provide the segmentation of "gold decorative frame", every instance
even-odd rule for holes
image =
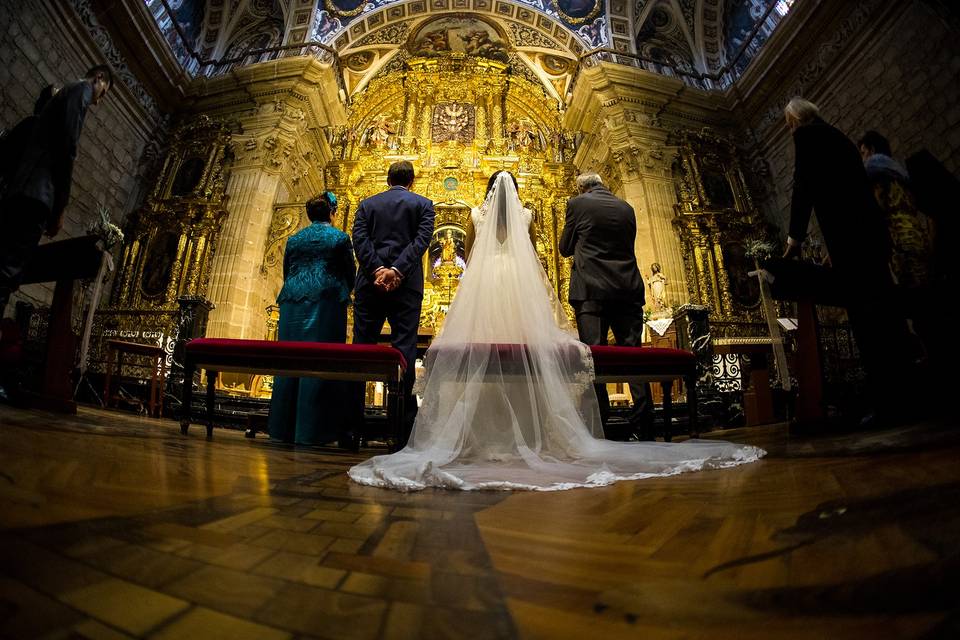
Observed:
[[[324,8],[332,15],[338,17],[354,17],[362,13],[367,4],[369,4],[368,0],[364,0],[356,9],[346,11],[338,8],[331,0],[324,0]]]
[[[579,18],[570,15],[566,13],[560,8],[558,0],[550,0],[551,5],[563,19],[571,24],[580,25],[588,23],[592,21],[598,16],[602,9],[603,0],[594,0],[594,7],[586,16]]]

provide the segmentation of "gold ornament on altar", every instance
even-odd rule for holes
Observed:
[[[471,142],[474,136],[474,124],[475,118],[473,105],[454,103],[437,104],[434,109],[432,132],[432,142],[439,143],[450,141],[465,142]]]

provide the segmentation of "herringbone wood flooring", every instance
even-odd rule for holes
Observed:
[[[871,638],[950,637],[958,631],[960,474],[954,433],[941,425],[920,425],[895,431],[795,440],[778,427],[727,432],[725,438],[766,446],[771,454],[759,463],[735,468],[556,493],[468,493],[429,491],[409,495],[357,486],[346,480],[345,469],[361,458],[327,450],[295,450],[218,429],[214,442],[180,435],[174,423],[86,409],[73,418],[1,407],[0,418],[0,637],[436,638],[441,637],[610,638]]]

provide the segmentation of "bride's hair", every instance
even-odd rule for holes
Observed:
[[[493,173],[489,178],[485,196],[488,196],[492,190],[496,181],[497,176],[501,173],[505,173],[510,176],[518,193],[519,193],[519,189],[517,181],[515,177],[511,172],[504,170]]]

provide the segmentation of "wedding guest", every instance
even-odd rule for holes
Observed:
[[[795,164],[789,232],[784,258],[799,257],[814,209],[828,251],[835,277],[845,282],[848,290],[854,293],[847,307],[848,317],[868,380],[873,408],[865,419],[864,426],[896,421],[899,396],[896,379],[888,373],[905,363],[901,351],[906,340],[906,325],[889,310],[894,294],[888,266],[889,240],[882,213],[874,200],[868,178],[856,146],[840,131],[823,120],[816,105],[801,98],[792,98],[785,108],[786,124],[793,134],[795,146]]]
[[[413,393],[416,370],[418,329],[423,299],[423,257],[433,236],[435,215],[432,201],[412,191],[415,180],[414,166],[407,160],[391,163],[387,175],[388,189],[362,200],[356,210],[352,236],[354,240],[358,267],[354,312],[353,344],[378,344],[385,320],[391,328],[391,344],[402,353],[407,364],[403,385],[405,435],[411,432],[418,411],[417,400]],[[354,437],[359,437],[364,421],[364,384],[355,384],[350,399]]]
[[[935,275],[938,287],[945,293],[951,293],[958,280],[958,263],[952,243],[958,232],[958,220],[960,220],[960,180],[949,171],[925,148],[906,159],[906,168],[909,172],[911,183],[918,207],[925,214],[931,218],[935,226],[934,253]]]
[[[857,143],[878,205],[885,216],[891,246],[890,269],[899,290],[899,296],[911,336],[915,339],[913,353],[909,354],[916,361],[926,360],[930,350],[931,326],[928,310],[930,306],[930,291],[934,276],[933,246],[934,228],[931,219],[917,207],[908,172],[893,156],[888,140],[876,131],[867,131]]]
[[[59,90],[59,86],[51,84],[43,88],[35,102],[32,114],[24,118],[11,129],[4,134],[0,143],[0,178],[4,189],[11,179],[19,164],[28,141],[32,133],[33,128],[44,108]]]
[[[960,278],[960,262],[956,258],[953,242],[957,236],[960,217],[960,180],[927,150],[923,149],[907,158],[906,165],[919,209],[933,220],[936,233],[933,239],[933,254],[934,276],[930,299],[944,301],[954,298]],[[954,375],[955,364],[960,358],[960,346],[951,338],[954,328],[951,314],[942,312],[943,306],[928,302],[929,327],[922,328],[921,333],[925,332],[932,336],[942,336],[942,339],[928,338],[928,344],[937,347],[928,349],[935,387],[940,386],[940,397],[948,398]],[[946,412],[951,411],[950,403],[944,401],[942,409]]]
[[[24,267],[44,234],[54,238],[62,227],[64,211],[69,202],[74,162],[77,154],[77,147],[88,108],[99,104],[112,85],[112,72],[107,65],[90,68],[82,80],[65,86],[51,98],[39,115],[26,139],[18,166],[11,176],[7,190],[0,204],[0,276],[0,310],[5,308],[11,294],[19,287]]]
[[[929,286],[932,275],[933,224],[930,218],[918,209],[909,181],[909,175],[902,165],[894,159],[888,140],[876,131],[867,131],[859,141],[858,145],[877,203],[885,215],[891,246],[891,270],[898,284],[909,289],[925,288]]]
[[[346,341],[347,309],[354,284],[355,272],[352,244],[348,234],[333,226],[337,209],[337,198],[332,192],[327,191],[306,202],[306,212],[311,224],[289,238],[286,245],[283,264],[284,282],[277,299],[280,310],[278,334],[279,341],[294,341],[342,343]],[[309,378],[276,377],[274,383],[268,426],[270,436],[284,442],[308,445],[320,445],[338,441],[343,430],[345,383]]]

